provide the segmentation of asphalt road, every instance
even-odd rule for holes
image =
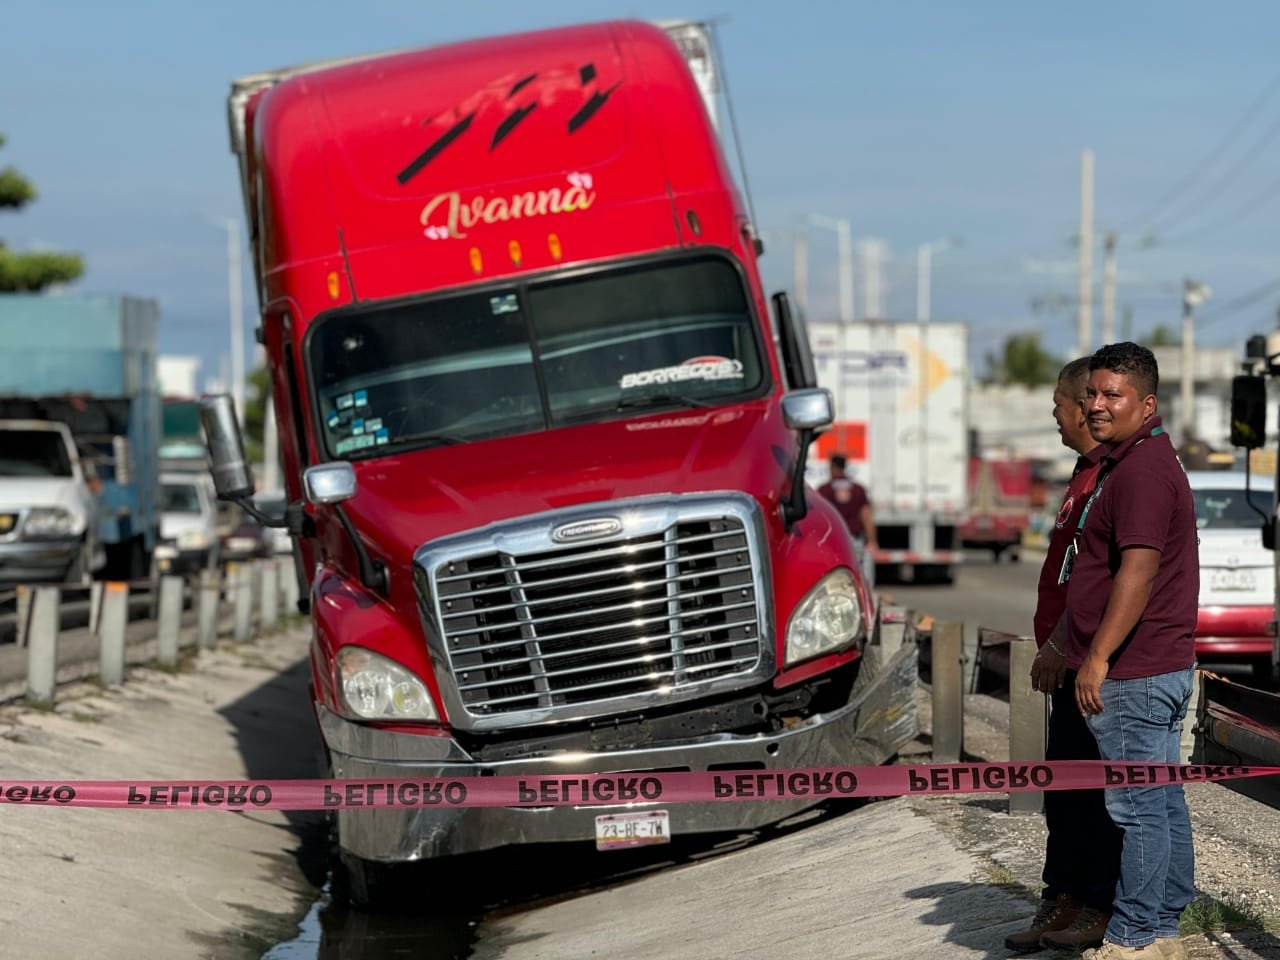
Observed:
[[[1016,563],[1005,560],[996,565],[987,553],[970,553],[964,563],[956,565],[952,584],[916,584],[888,581],[877,582],[877,592],[894,603],[919,613],[927,613],[936,620],[977,621],[980,626],[1018,635],[1030,635],[1042,554],[1024,550],[1022,560]]]

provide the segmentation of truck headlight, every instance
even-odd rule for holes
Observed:
[[[365,720],[391,720],[438,721],[439,717],[428,691],[422,681],[408,670],[389,658],[362,647],[349,646],[341,648],[336,657],[337,677],[341,698],[351,716]]]
[[[29,512],[23,526],[23,536],[30,538],[63,538],[73,536],[77,533],[75,517],[63,507],[36,507]]]
[[[180,534],[177,541],[178,548],[184,550],[203,550],[208,548],[210,541],[208,534],[200,531],[188,531]]]
[[[847,647],[859,637],[863,629],[863,617],[853,576],[849,570],[840,568],[825,576],[805,597],[793,612],[787,628],[784,665],[788,665]]]

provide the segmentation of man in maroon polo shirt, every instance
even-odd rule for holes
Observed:
[[[1033,631],[1039,650],[1030,675],[1032,688],[1051,696],[1046,758],[1050,760],[1099,760],[1096,740],[1076,707],[1074,691],[1075,672],[1067,669],[1061,646],[1049,642],[1050,635],[1066,610],[1066,586],[1058,581],[1063,560],[1087,501],[1095,486],[1105,447],[1090,435],[1082,407],[1089,378],[1089,357],[1070,361],[1061,371],[1053,395],[1053,413],[1063,444],[1079,455],[1051,533],[1039,580]],[[1046,792],[1043,798],[1047,831],[1041,904],[1027,929],[1008,935],[1004,944],[1015,952],[1029,952],[1048,946],[1081,949],[1101,943],[1110,914],[1118,873],[1121,835],[1108,816],[1102,789]]]
[[[855,542],[862,573],[869,588],[874,586],[875,565],[872,553],[878,549],[876,531],[871,504],[866,489],[847,475],[847,459],[842,453],[834,453],[829,460],[830,480],[817,491],[837,508]]]
[[[1149,349],[1127,342],[1104,346],[1092,356],[1085,410],[1091,436],[1112,448],[1104,455],[1095,488],[1078,522],[1073,546],[1064,562],[1061,579],[1068,581],[1066,614],[1049,639],[1064,649],[1068,668],[1076,669],[1075,698],[1105,760],[1164,764],[1181,762],[1181,729],[1194,682],[1194,639],[1199,586],[1198,549],[1194,505],[1187,478],[1156,413],[1158,367]],[[1181,786],[1121,786],[1105,790],[1107,812],[1124,834],[1113,910],[1101,948],[1083,954],[1091,960],[1153,960],[1186,956],[1178,937],[1178,916],[1194,895],[1194,865],[1190,819]]]

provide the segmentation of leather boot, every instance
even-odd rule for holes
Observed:
[[[1109,912],[1090,907],[1083,907],[1067,928],[1047,932],[1040,938],[1040,946],[1081,951],[1088,948],[1101,946],[1110,917]]]
[[[1047,932],[1066,929],[1080,912],[1082,904],[1069,894],[1061,894],[1053,900],[1041,900],[1039,907],[1029,926],[1026,930],[1011,934],[1005,938],[1005,947],[1019,953],[1031,952],[1040,949],[1040,938]]]

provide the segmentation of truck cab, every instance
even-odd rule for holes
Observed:
[[[314,709],[335,778],[471,777],[545,770],[592,772],[729,769],[882,762],[915,733],[913,649],[884,665],[867,655],[877,613],[840,516],[802,483],[808,447],[833,416],[830,394],[816,388],[806,335],[783,295],[765,298],[756,263],[760,250],[696,82],[672,36],[650,24],[619,21],[268,72],[236,82],[230,110],[257,262],[265,348],[271,360],[289,517],[310,599]],[[353,901],[371,904],[385,888],[388,866],[524,842],[605,840],[606,820],[625,808],[640,815],[641,842],[774,822],[817,800],[751,805],[588,804],[540,809],[385,809],[337,811],[338,843]],[[204,414],[220,494],[250,505],[251,484],[228,403],[213,399]]]

